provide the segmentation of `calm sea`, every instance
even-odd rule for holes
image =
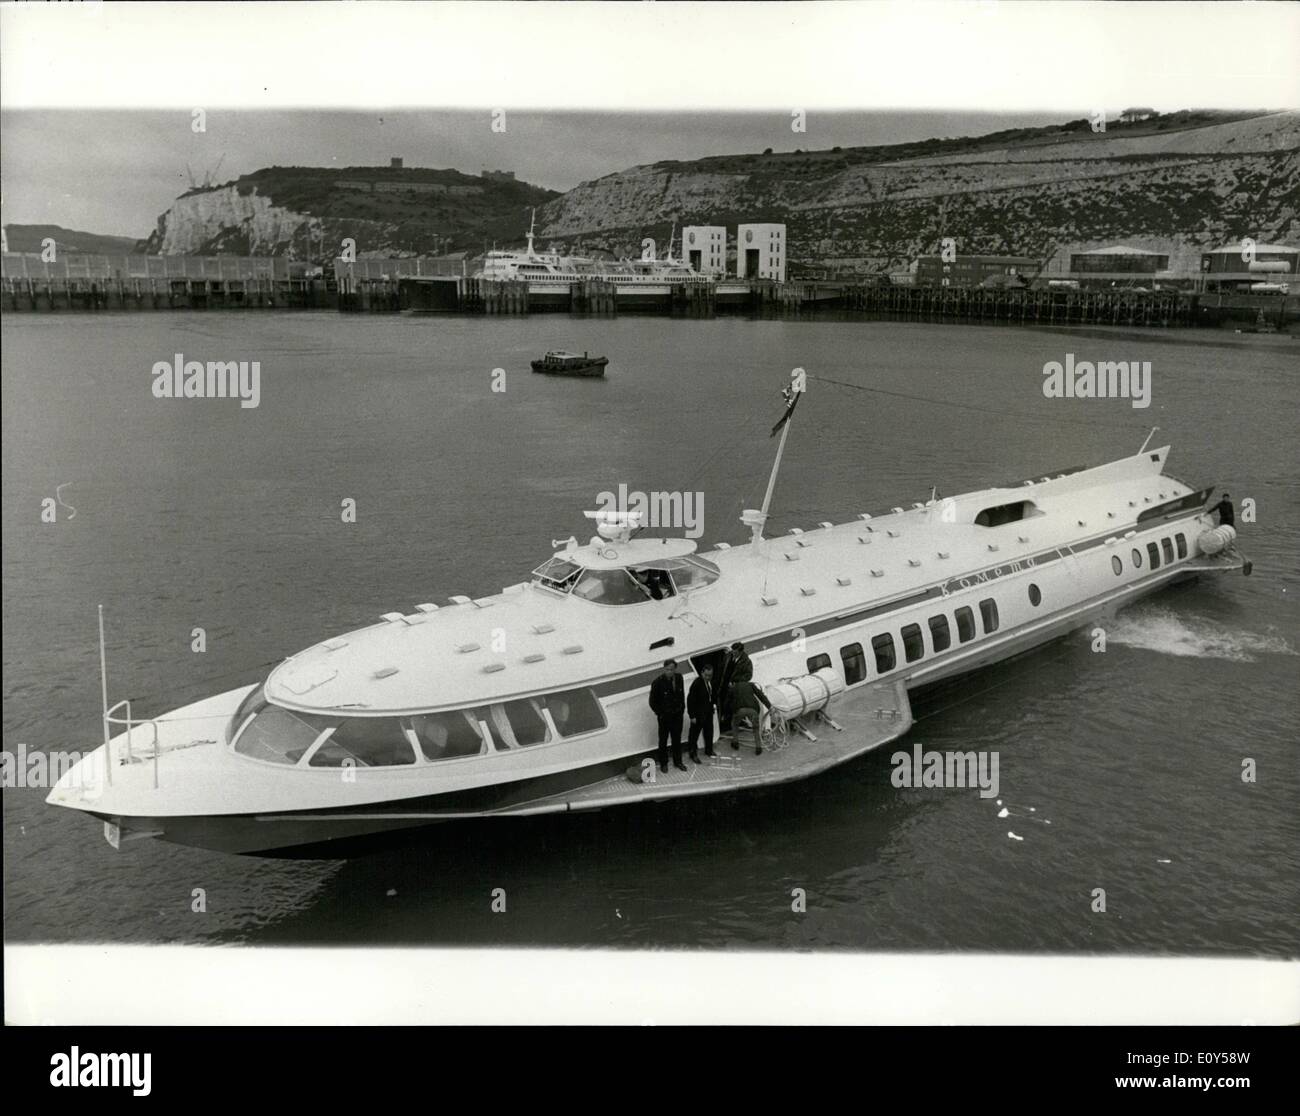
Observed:
[[[397,848],[346,861],[241,859],[147,841],[111,850],[93,820],[43,805],[44,789],[3,790],[5,935],[10,940],[1073,951],[1284,955],[1300,954],[1300,769],[1296,756],[1300,523],[1295,443],[1300,344],[1293,340],[1185,332],[1138,334],[861,321],[405,318],[308,313],[7,316],[3,324],[3,720],[5,749],[85,750],[99,738],[95,605],[106,606],[111,695],[150,713],[253,679],[270,663],[315,641],[420,601],[491,592],[526,576],[608,488],[702,491],[706,542],[744,539],[738,512],[760,502],[775,442],[767,437],[790,369],[881,389],[869,394],[814,381],[796,417],[774,503],[776,531],[871,510],[1135,452],[1152,424],[1177,476],[1255,499],[1258,520],[1241,531],[1256,571],[1169,591],[1119,615],[1103,656],[1075,636],[926,699],[911,739],[926,748],[998,750],[1003,808],[972,790],[894,790],[886,751],[780,791],[571,817],[482,821],[438,827]],[[261,361],[261,405],[153,399],[151,366],[179,352],[188,359]],[[1153,403],[1044,399],[1042,366],[1065,357],[1152,361]],[[589,383],[529,375],[527,360],[552,346],[609,354],[608,379]],[[509,917],[489,913],[491,889],[507,889]],[[42,524],[41,505],[59,490],[59,522]],[[807,914],[791,913],[792,889],[807,892]],[[1106,889],[1107,913],[1091,911],[1093,888]],[[357,523],[341,522],[341,501],[356,500]],[[193,628],[206,629],[207,651],[191,652]],[[190,908],[197,887],[206,889],[206,914]],[[1244,758],[1256,763],[1257,782],[1242,783]],[[493,368],[506,370],[505,392],[493,392]]]

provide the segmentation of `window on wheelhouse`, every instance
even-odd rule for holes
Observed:
[[[567,593],[572,589],[582,571],[579,565],[560,557],[553,557],[532,572],[536,584],[556,592]]]
[[[227,727],[226,743],[231,744],[248,718],[268,704],[263,685],[256,685],[243,700]]]
[[[1161,544],[1164,560],[1167,565],[1175,561],[1173,544],[1170,538],[1166,537],[1161,540]]]
[[[1153,570],[1160,568],[1161,562],[1158,548],[1156,542],[1149,542],[1147,545],[1147,550],[1150,568]]]
[[[323,741],[307,761],[309,767],[340,767],[347,766],[370,767],[399,766],[415,764],[415,752],[399,718],[391,717],[356,717],[343,720],[329,737]]]
[[[924,654],[924,641],[920,626],[916,624],[910,624],[903,627],[900,634],[902,639],[906,661],[910,663],[922,658]]]
[[[579,689],[545,695],[544,702],[557,731],[562,738],[575,736],[605,729],[607,722],[601,705],[592,689]]]
[[[843,664],[845,681],[848,686],[863,681],[867,676],[866,658],[861,644],[855,642],[840,649],[841,660]],[[830,665],[829,658],[826,665]]]
[[[937,653],[947,649],[951,643],[951,636],[948,617],[942,614],[937,616],[930,617],[928,621],[933,649]]]
[[[637,604],[654,599],[649,589],[634,578],[626,568],[617,568],[604,570],[587,570],[577,581],[572,590],[572,595],[598,604],[614,606]]]
[[[701,557],[691,555],[680,558],[666,560],[661,565],[670,573],[678,594],[699,589],[712,584],[718,580],[721,575],[720,569],[713,563]]]
[[[976,634],[973,612],[971,608],[966,605],[956,609],[955,615],[957,623],[959,642],[963,643],[974,639]]]
[[[1177,546],[1177,554],[1180,559],[1187,557],[1188,549],[1186,539],[1183,533],[1177,533],[1175,537]]]
[[[990,597],[979,602],[984,633],[989,634],[997,630],[999,625],[997,602]]]
[[[896,662],[895,648],[892,634],[886,633],[873,637],[872,644],[878,674],[882,674],[894,669]]]
[[[457,710],[450,712],[423,714],[412,717],[410,723],[421,752],[425,760],[432,762],[481,754],[486,750],[477,718],[468,710]]]
[[[806,662],[807,670],[808,674],[813,674],[822,669],[829,668],[832,666],[832,660],[830,655],[826,653],[822,653],[808,658]]]
[[[291,765],[297,763],[320,736],[337,722],[337,718],[295,712],[276,705],[264,704],[254,713],[235,740],[234,750],[239,754],[263,761]]]

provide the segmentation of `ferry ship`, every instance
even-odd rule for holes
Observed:
[[[534,211],[524,251],[493,250],[484,255],[483,266],[474,277],[502,281],[523,281],[527,283],[530,297],[560,296],[567,299],[571,283],[587,281],[599,281],[613,284],[618,295],[664,298],[671,296],[673,286],[710,284],[714,277],[696,271],[686,263],[673,257],[674,228],[665,257],[654,256],[633,260],[604,261],[584,256],[567,256],[552,252],[540,252],[535,249],[535,215]]]
[[[637,513],[589,512],[597,533],[558,544],[526,579],[495,594],[420,603],[291,655],[260,681],[157,716],[134,716],[129,701],[110,706],[103,667],[103,744],[62,776],[47,801],[99,818],[112,845],[144,836],[235,853],[330,852],[338,841],[459,818],[566,812],[733,791],[809,777],[894,740],[911,727],[909,692],[1035,648],[1180,580],[1208,571],[1248,569],[1229,527],[1218,527],[1207,506],[1213,487],[1193,487],[1166,472],[1168,445],[1083,469],[1073,468],[765,538],[771,496],[800,393],[788,389],[779,445],[762,506],[743,513],[750,541],[701,552],[690,538],[643,538]],[[757,682],[773,700],[761,750],[721,748],[701,765],[660,773],[653,762],[657,728],[646,695],[665,658],[677,659],[686,675],[715,666],[734,642],[744,643]]]

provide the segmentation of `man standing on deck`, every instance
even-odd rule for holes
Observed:
[[[719,688],[719,733],[724,734],[731,732],[734,703],[734,688],[738,681],[752,679],[753,673],[752,663],[745,652],[743,642],[734,642],[723,665]]]
[[[664,671],[652,681],[649,694],[649,704],[658,721],[658,762],[661,772],[667,772],[667,742],[671,738],[674,766],[679,770],[686,771],[681,755],[681,740],[682,718],[685,708],[684,688],[682,679],[677,672],[676,660],[669,659],[664,662]]]
[[[716,701],[712,679],[713,667],[709,664],[705,664],[691,686],[687,697],[687,709],[690,721],[688,745],[692,762],[699,764],[698,739],[703,734],[705,745],[705,755],[714,757],[714,712]]]
[[[1219,526],[1235,527],[1235,511],[1229,494],[1224,492],[1220,501],[1212,510],[1218,513]]]
[[[771,710],[771,703],[761,689],[749,677],[735,683],[734,690],[733,733],[732,748],[738,750],[739,744],[736,735],[741,724],[746,723],[752,727],[753,731],[756,756],[762,754],[762,724],[759,706]]]

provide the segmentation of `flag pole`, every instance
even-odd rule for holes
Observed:
[[[795,407],[804,389],[804,374],[802,369],[795,369],[791,376],[791,385],[783,391],[788,403],[787,409],[779,423],[781,434],[780,440],[760,510],[748,509],[742,515],[740,521],[751,528],[751,543],[757,543],[763,539],[763,529],[767,518]]]

